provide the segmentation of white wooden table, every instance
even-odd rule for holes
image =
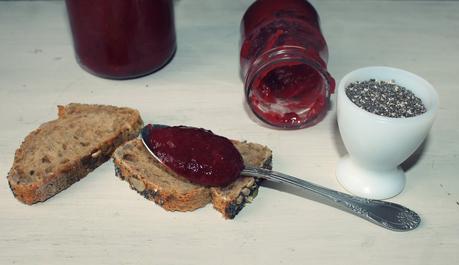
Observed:
[[[410,207],[421,215],[423,222],[418,229],[405,233],[388,231],[346,213],[305,198],[296,191],[272,184],[261,187],[258,197],[233,220],[224,220],[210,205],[191,213],[170,213],[139,196],[115,176],[112,162],[108,162],[79,182],[46,202],[30,206],[23,205],[15,199],[9,189],[6,176],[13,160],[15,150],[27,134],[44,122],[56,118],[56,105],[77,102],[120,105],[138,108],[146,122],[193,125],[208,128],[227,137],[259,142],[270,146],[274,152],[274,168],[334,189],[343,190],[334,177],[336,162],[345,152],[337,128],[334,106],[321,124],[308,129],[293,131],[279,131],[266,128],[253,121],[245,110],[242,85],[238,75],[239,20],[251,0],[181,0],[176,2],[176,18],[178,38],[178,51],[172,62],[160,72],[141,78],[127,81],[112,81],[95,77],[82,70],[75,61],[63,2],[0,2],[0,177],[0,264],[314,264],[457,264],[459,257],[459,101],[459,2],[437,1],[313,1],[322,18],[322,27],[330,48],[329,70],[337,81],[346,73],[356,68],[372,65],[385,65],[405,69],[424,77],[436,87],[441,101],[438,117],[422,151],[409,165],[406,187],[402,194],[390,200]]]

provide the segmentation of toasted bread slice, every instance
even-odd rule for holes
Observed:
[[[115,166],[116,175],[129,183],[131,188],[135,190],[146,198],[153,201],[168,211],[191,211],[202,207],[212,202],[215,208],[226,218],[231,219],[235,217],[248,201],[250,203],[257,193],[260,180],[250,177],[242,177],[225,187],[207,187],[194,184],[190,182],[186,179],[176,174],[164,166],[152,157],[139,138],[126,143],[114,151],[113,155],[113,159]],[[259,166],[267,168],[271,168],[271,150],[258,144],[234,141],[234,145],[238,149],[242,156],[246,165]]]
[[[13,165],[7,177],[12,191],[16,198],[22,202],[28,204],[44,201],[75,183],[97,167],[109,159],[114,150],[123,143],[138,136],[143,123],[140,116],[139,112],[133,109],[102,105],[90,105],[73,103],[66,106],[58,106],[58,119],[43,124],[27,136],[15,154]]]

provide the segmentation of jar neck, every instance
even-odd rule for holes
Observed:
[[[290,128],[291,129],[308,127],[317,123],[323,118],[328,108],[330,94],[334,92],[335,82],[326,69],[326,63],[315,49],[306,49],[302,47],[292,46],[283,46],[283,47],[272,49],[259,56],[244,69],[245,77],[244,75],[245,95],[250,107],[261,120],[276,127]],[[279,92],[278,88],[270,87],[274,80],[274,86],[285,85],[290,91],[298,85],[298,90],[303,91],[312,90],[311,94],[303,95],[303,101],[308,102],[308,97],[312,101],[308,103],[294,103],[297,107],[293,110],[289,110],[290,101],[297,101],[297,94],[291,98],[286,98],[284,93],[279,99],[266,99],[272,95],[277,95]],[[286,74],[292,77],[282,77],[278,83],[272,76],[292,70],[294,68],[299,68],[304,70]],[[275,114],[281,121],[277,123],[269,121],[268,114],[271,118]],[[273,94],[265,95],[261,95],[267,91]],[[288,84],[290,78],[294,78],[291,84]],[[294,118],[285,118],[293,115]],[[265,91],[260,93],[261,90]]]
[[[330,94],[334,92],[335,83],[333,79],[326,69],[327,65],[326,60],[328,60],[328,51],[324,51],[323,53],[319,53],[313,48],[308,49],[298,46],[288,46],[284,45],[284,46],[272,49],[265,52],[247,64],[245,69],[241,69],[244,74],[245,72],[244,79],[246,86],[260,70],[269,66],[270,65],[285,61],[304,63],[312,67],[322,74],[329,84],[330,90]]]

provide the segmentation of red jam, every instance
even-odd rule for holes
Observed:
[[[308,66],[301,64],[290,64],[282,67],[278,67],[267,73],[267,75],[254,81],[253,86],[257,88],[251,92],[249,99],[252,103],[252,110],[259,116],[268,118],[271,123],[276,124],[291,124],[289,125],[301,124],[302,120],[313,120],[321,114],[327,103],[326,100],[325,90],[320,89],[323,85],[323,78],[315,71],[311,71]],[[309,109],[304,114],[300,114],[304,109]],[[274,108],[277,104],[278,108]]]
[[[164,66],[172,57],[176,48],[175,32],[173,10],[173,0],[66,0],[67,7],[76,55],[81,66],[88,71],[96,75],[107,78],[120,79],[132,78],[148,74]]]
[[[216,135],[210,131],[199,128],[181,126],[169,127],[162,127],[158,128],[148,125],[147,128],[149,130],[147,139],[145,141],[150,150],[167,166],[180,175],[185,177],[192,182],[198,184],[206,186],[223,186],[232,182],[238,178],[244,167],[244,163],[240,154],[231,141],[224,137]]]
[[[328,48],[319,26],[319,17],[313,6],[304,0],[258,0],[246,11],[241,24],[242,43],[241,48],[241,68],[243,76],[248,104],[256,115],[263,121],[273,126],[285,128],[301,128],[313,125],[320,121],[327,111],[330,93],[334,93],[335,81],[327,71]]]

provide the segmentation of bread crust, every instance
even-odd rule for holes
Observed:
[[[251,177],[240,177],[239,179],[225,187],[210,187],[211,192],[213,207],[222,214],[225,219],[233,219],[248,203],[252,203],[254,199],[258,194],[259,187],[263,180],[263,179]],[[245,165],[260,167],[267,169],[272,169],[272,151],[266,146],[254,143],[242,142],[233,140],[233,143],[239,151],[244,159]]]
[[[11,189],[15,197],[20,201],[26,204],[32,204],[44,201],[64,190],[85,176],[110,158],[114,150],[123,143],[138,136],[143,123],[141,119],[138,111],[127,108],[118,108],[113,106],[101,105],[92,105],[72,103],[66,106],[58,106],[58,120],[42,124],[39,128],[33,131],[26,137],[21,145],[15,153],[13,165],[7,177]],[[45,127],[57,124],[75,113],[85,113],[103,110],[107,111],[118,110],[129,111],[131,114],[126,126],[122,127],[122,130],[117,131],[112,137],[105,139],[99,139],[100,141],[91,152],[80,157],[76,160],[70,160],[45,176],[33,181],[28,180],[27,172],[24,172],[24,166],[21,162],[26,154],[26,149],[35,144],[40,144],[35,142],[38,136]]]
[[[225,187],[207,187],[191,184],[188,181],[172,172],[153,159],[143,145],[140,139],[135,139],[119,147],[112,155],[115,168],[116,175],[121,179],[128,182],[131,188],[146,198],[153,201],[166,210],[171,211],[192,211],[205,206],[209,203],[212,202],[214,208],[221,213],[224,218],[229,219],[233,218],[249,203],[256,197],[261,180],[251,177],[242,177]],[[252,143],[233,141],[243,157],[246,164],[254,166],[260,166],[269,169],[271,168],[272,154],[271,150],[264,146]],[[160,176],[154,174],[161,174],[163,178],[168,178],[175,179],[192,186],[185,191],[172,187],[161,185],[156,180],[152,181],[151,178],[159,178]],[[132,157],[148,158],[159,172],[142,172],[138,169],[139,161],[132,162],[122,157]],[[145,174],[151,174],[147,177]]]
[[[122,158],[130,155],[146,157],[149,158],[150,154],[145,149],[140,139],[134,139],[117,149],[113,154],[113,160],[115,167],[116,176],[129,183],[131,188],[147,199],[152,201],[169,211],[192,211],[205,206],[211,201],[210,191],[205,187],[191,184],[184,179],[179,179],[191,187],[183,191],[161,185],[157,182],[148,180],[148,178],[160,178],[159,174],[168,176],[174,174],[158,163],[154,163],[158,170],[157,172],[149,172],[150,176],[142,175],[136,168],[140,162],[133,163]],[[153,157],[149,162],[154,164]]]

